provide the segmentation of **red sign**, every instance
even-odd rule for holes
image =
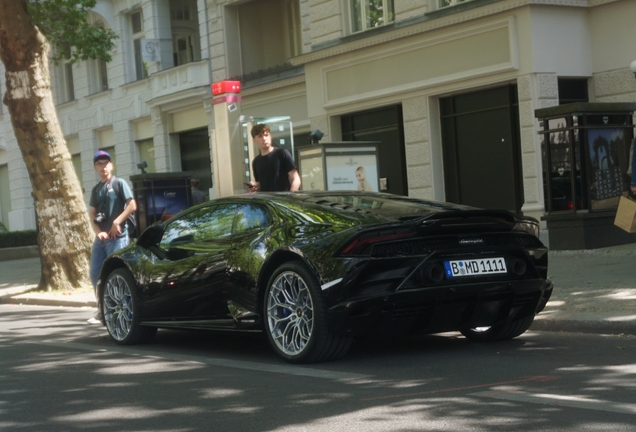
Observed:
[[[239,81],[220,81],[222,82],[212,83],[212,93],[214,96],[227,93],[240,93],[241,86]]]

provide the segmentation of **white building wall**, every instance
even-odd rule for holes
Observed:
[[[341,115],[398,103],[402,105],[409,196],[444,200],[441,139],[438,98],[514,82],[518,85],[525,212],[540,217],[543,208],[541,160],[534,109],[558,104],[557,77],[590,77],[592,102],[636,101],[636,82],[628,66],[636,57],[635,30],[636,3],[632,0],[502,0],[498,2],[463,2],[461,7],[435,12],[434,20],[425,15],[436,10],[436,1],[394,0],[396,21],[409,20],[409,25],[399,25],[391,31],[375,31],[348,39],[347,1],[336,0],[299,0],[303,55],[290,60],[305,67],[305,75],[247,88],[243,92],[243,109],[247,115],[292,114],[294,123],[325,132],[324,141],[339,139],[339,119]],[[202,62],[165,70],[161,64],[149,63],[150,78],[134,81],[127,14],[140,7],[143,12],[146,38],[165,38],[165,20],[157,16],[157,5],[166,4],[152,0],[99,0],[96,10],[121,38],[116,41],[112,62],[108,63],[109,90],[91,95],[84,61],[74,67],[76,101],[56,106],[64,135],[78,137],[86,198],[97,179],[91,159],[98,146],[98,130],[111,129],[117,156],[117,174],[124,178],[137,173],[135,139],[147,138],[149,129],[154,140],[156,169],[160,172],[180,170],[179,149],[174,124],[184,124],[178,113],[197,112],[192,125],[214,130],[214,118],[208,84],[230,78],[231,63],[236,60],[238,47],[226,38],[230,6],[242,0],[197,0]],[[0,164],[6,163],[9,171],[12,209],[9,224],[12,230],[35,227],[29,178],[12,130],[8,113],[5,106],[0,113]],[[3,72],[0,76],[0,92],[5,90]],[[140,124],[144,125],[144,136],[139,136]]]

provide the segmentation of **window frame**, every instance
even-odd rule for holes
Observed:
[[[372,2],[378,0],[348,0],[347,10],[348,9],[350,34],[354,34],[361,33],[376,28],[385,26],[391,24],[395,21],[395,9],[394,0],[381,0],[383,13],[382,16],[382,24],[371,25],[369,14],[369,4]],[[390,15],[388,20],[384,11],[388,11]],[[356,15],[359,15],[359,23],[356,23]],[[356,10],[356,2],[359,6],[359,11]],[[360,28],[356,28],[358,24]]]
[[[73,71],[73,65],[67,60],[62,59],[56,65],[54,62],[51,69],[55,71],[55,94],[57,98],[56,103],[58,105],[64,104],[75,100],[74,78]]]
[[[148,68],[147,63],[143,60],[141,48],[141,39],[145,38],[143,10],[139,9],[129,13],[127,17],[129,32],[130,30],[130,40],[132,49],[130,57],[133,69],[132,72],[133,81],[141,80],[148,77]],[[136,31],[134,17],[138,15],[139,17],[139,31]]]
[[[444,9],[452,7],[468,2],[473,1],[471,0],[432,0],[433,5],[432,10],[437,10]]]
[[[169,9],[171,32],[172,44],[173,66],[178,66],[201,60],[200,36],[197,1],[192,0],[169,0]],[[185,50],[180,51],[178,45],[180,40],[185,40],[186,45]],[[180,12],[182,16],[178,16]]]
[[[95,94],[109,89],[108,74],[108,63],[102,60],[96,59],[91,59],[87,61],[87,68],[89,83],[89,94]],[[106,28],[104,21],[97,15],[92,13],[87,17],[90,24],[98,28]]]

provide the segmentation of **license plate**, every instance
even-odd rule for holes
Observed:
[[[481,259],[463,260],[445,261],[444,264],[447,278],[457,277],[505,273],[507,272],[505,261],[503,258],[497,257],[498,258]]]

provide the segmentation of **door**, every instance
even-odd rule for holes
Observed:
[[[272,215],[265,206],[249,203],[245,203],[238,206],[233,228],[232,243],[232,248],[227,255],[230,265],[227,272],[228,280],[224,294],[232,314],[237,322],[246,319],[250,322],[254,320],[254,313],[259,313],[258,304],[257,280],[264,263],[273,252],[280,247],[280,243],[271,235]]]
[[[519,213],[524,202],[522,184],[520,138],[519,134],[517,93],[515,84],[501,87],[440,99],[446,201],[488,209],[504,209]]]
[[[179,137],[182,171],[191,172],[193,177],[200,181],[200,188],[205,195],[212,186],[212,176],[209,138],[207,128],[181,133],[180,132]]]
[[[227,263],[227,254],[231,247],[232,224],[236,209],[234,204],[205,206],[170,221],[166,226],[158,248],[157,258],[153,263],[148,265],[148,272],[145,276],[149,282],[144,292],[147,310],[144,315],[146,319],[159,320],[171,319],[186,320],[208,320],[222,317],[227,311],[221,295],[222,288],[226,281]]]
[[[401,105],[398,105],[347,115],[341,117],[342,137],[344,141],[380,141],[378,152],[379,178],[386,178],[387,188],[381,191],[401,195],[408,195],[408,187],[406,175],[406,164],[404,150],[404,139],[402,113]]]

